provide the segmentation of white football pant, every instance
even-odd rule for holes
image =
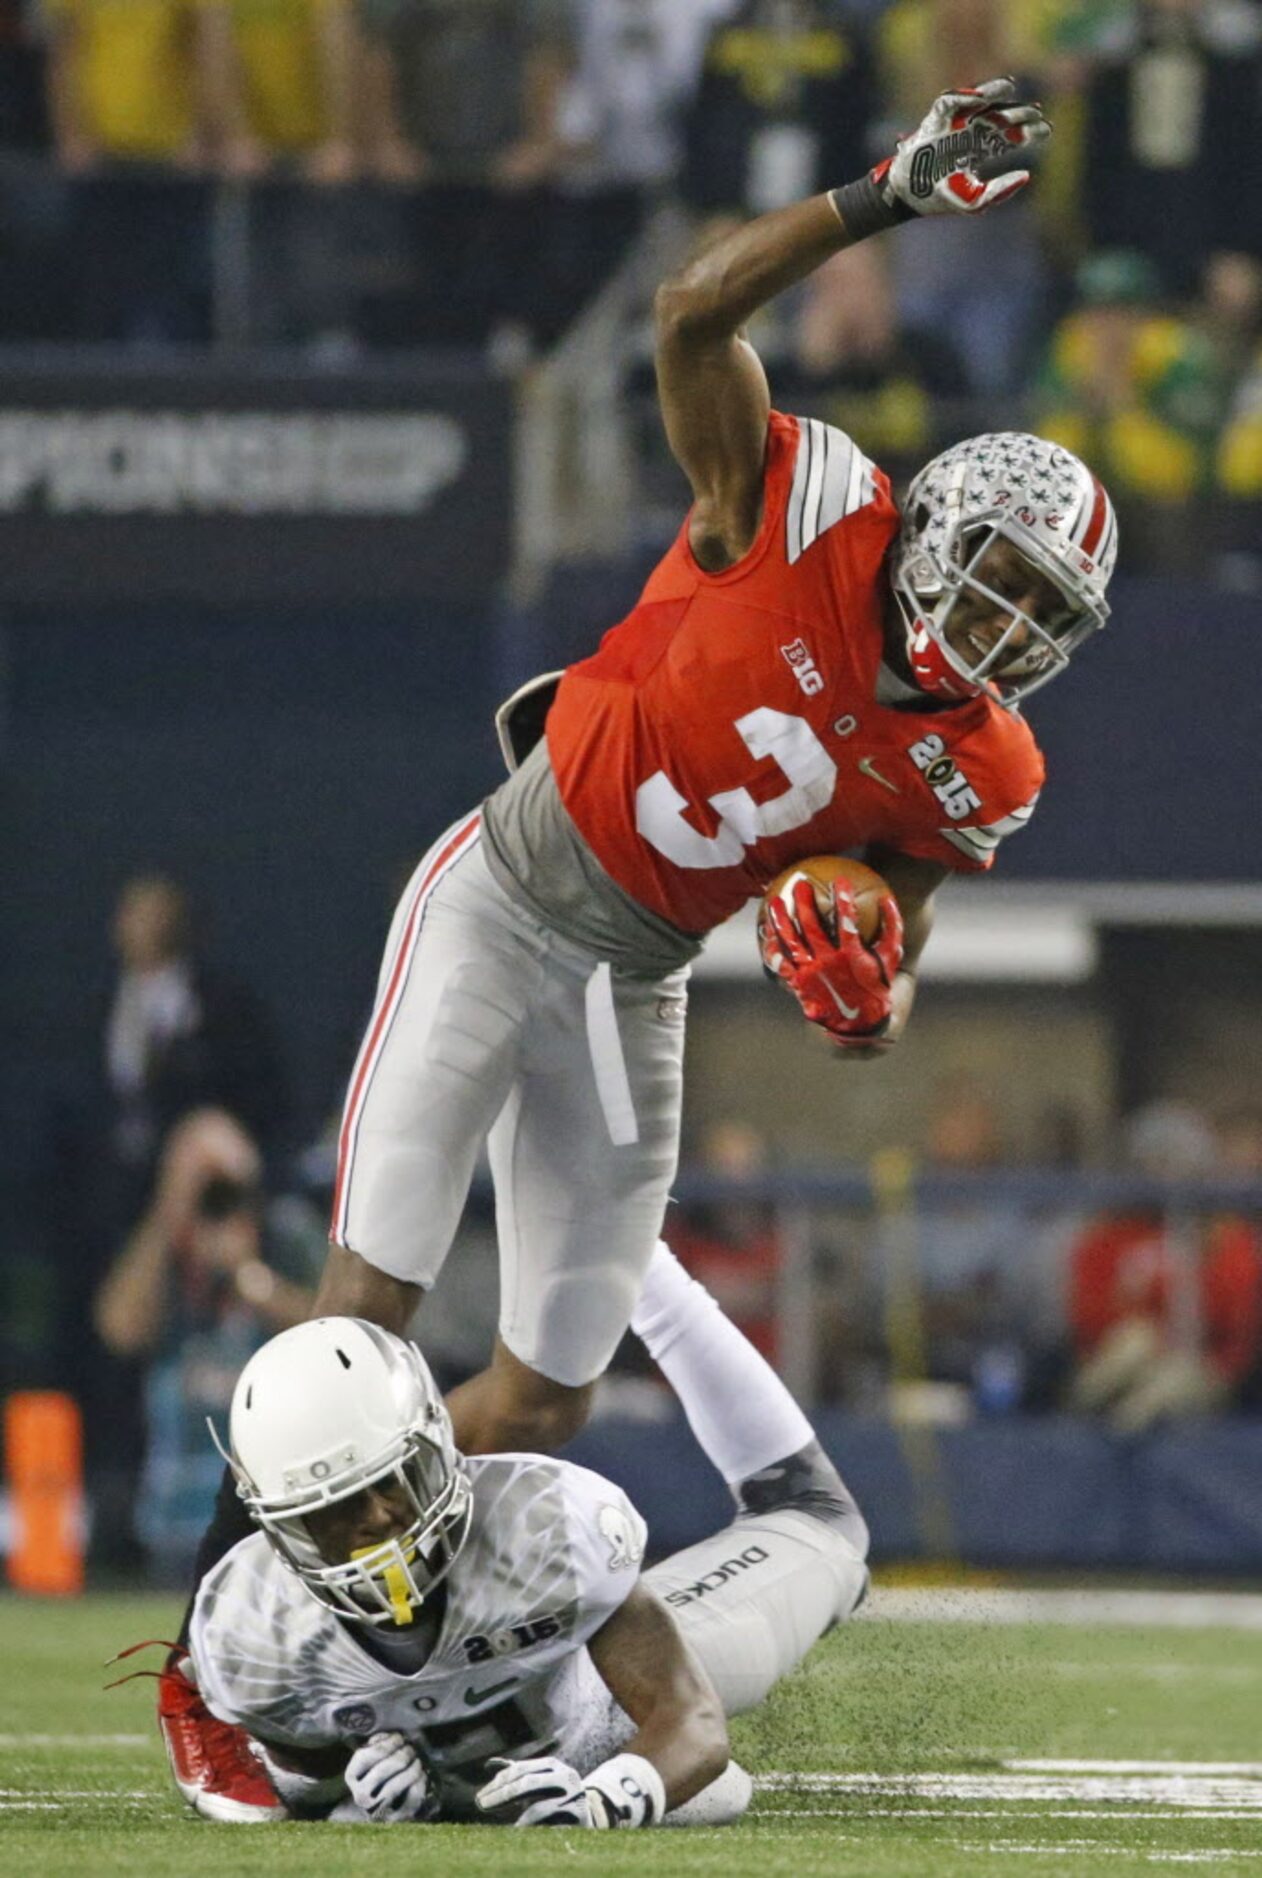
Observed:
[[[486,1141],[495,1188],[501,1283],[500,1334],[513,1355],[556,1382],[577,1387],[603,1373],[628,1322],[660,1229],[678,1155],[687,971],[651,980],[622,974],[552,931],[500,888],[486,867],[476,813],[450,829],[418,866],[396,912],[383,959],[376,1003],[352,1077],[343,1117],[331,1238],[397,1279],[432,1287],[455,1235],[479,1153]]]

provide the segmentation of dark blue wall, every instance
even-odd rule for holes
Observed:
[[[134,869],[170,867],[213,914],[211,952],[263,994],[280,1023],[299,1110],[311,1121],[337,1101],[373,988],[377,957],[399,878],[446,823],[478,799],[497,776],[488,622],[480,608],[304,612],[301,618],[127,613],[76,617],[9,610],[0,627],[5,667],[2,765],[4,930],[2,1115],[10,1170],[53,1095],[80,1089],[98,1041],[99,1003],[108,987],[107,920],[118,885]]]
[[[1135,579],[1116,582],[1113,617],[1097,640],[1081,649],[1072,668],[1032,700],[1027,714],[1048,758],[1048,784],[1030,831],[1003,849],[1004,875],[1035,878],[1262,881],[1262,818],[1252,811],[1262,724],[1255,673],[1262,636],[1262,596],[1226,593],[1187,581]]]
[[[828,1410],[816,1419],[817,1430],[869,1522],[875,1561],[951,1554],[963,1563],[983,1567],[1257,1574],[1262,1564],[1262,1449],[1256,1420],[1195,1421],[1126,1440],[1095,1424],[1060,1416],[1000,1418],[904,1437],[883,1421]],[[731,1498],[677,1410],[664,1422],[595,1421],[566,1452],[572,1458],[622,1483],[648,1521],[654,1554],[676,1551],[717,1530],[732,1516]]]

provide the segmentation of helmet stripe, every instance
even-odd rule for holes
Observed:
[[[1080,545],[1084,554],[1091,556],[1095,554],[1109,516],[1110,505],[1108,496],[1098,479],[1093,474],[1091,481],[1095,493],[1093,506],[1087,528]]]

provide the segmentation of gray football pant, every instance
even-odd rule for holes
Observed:
[[[826,1521],[788,1506],[763,1514],[742,1514],[722,1531],[660,1562],[644,1574],[644,1583],[665,1602],[713,1682],[728,1716],[738,1715],[763,1700],[777,1681],[790,1672],[824,1633],[856,1610],[868,1587],[866,1526],[857,1512],[850,1524]]]
[[[850,1523],[828,1523],[788,1506],[762,1515],[742,1515],[721,1532],[661,1562],[644,1574],[644,1581],[671,1608],[683,1634],[709,1674],[728,1716],[739,1714],[763,1700],[778,1680],[790,1672],[824,1633],[855,1610],[867,1590],[867,1529],[857,1511]],[[727,1825],[742,1817],[750,1802],[753,1782],[735,1759],[715,1781],[666,1816],[665,1824],[682,1827]]]
[[[479,1153],[486,1142],[495,1189],[501,1288],[499,1332],[513,1354],[552,1380],[574,1387],[603,1373],[628,1323],[658,1236],[678,1156],[686,970],[653,980],[622,975],[550,929],[499,887],[486,865],[476,815],[451,829],[421,862],[403,896],[386,945],[374,1011],[352,1076],[342,1123],[332,1237],[382,1271],[428,1288],[439,1274],[458,1225]]]

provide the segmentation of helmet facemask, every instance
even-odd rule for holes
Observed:
[[[1066,593],[1057,573],[1028,541],[1019,539],[1005,518],[971,526],[955,538],[960,560],[943,560],[926,545],[895,581],[895,591],[907,628],[909,660],[914,674],[927,688],[964,698],[984,691],[1005,708],[1013,708],[1065,668],[1072,651],[1103,624],[1108,614],[1107,604],[1084,608]],[[1064,603],[1064,617],[1047,624],[989,583],[981,566],[996,540],[1008,539],[1034,569],[1055,586]],[[989,648],[980,648],[974,663],[952,643],[948,629],[963,597],[970,594],[981,597],[995,613],[1008,616],[1008,625]],[[1013,658],[1013,639],[1024,632],[1023,650]]]
[[[305,1497],[300,1511],[250,1509],[283,1561],[301,1577],[318,1601],[342,1615],[373,1625],[410,1626],[424,1603],[449,1570],[466,1536],[470,1506],[470,1485],[459,1460],[448,1470],[438,1451],[419,1434],[411,1432],[406,1451],[395,1464],[368,1481],[360,1479],[346,1492],[331,1491],[314,1504]],[[372,1487],[393,1487],[409,1511],[405,1528],[388,1539],[355,1550],[345,1560],[328,1560],[312,1532],[311,1516]]]

